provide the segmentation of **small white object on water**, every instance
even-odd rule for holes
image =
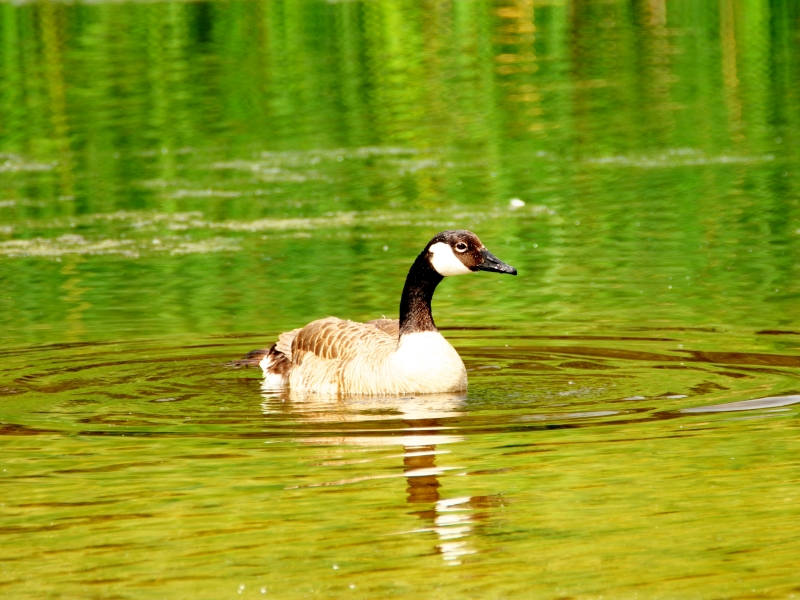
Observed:
[[[524,206],[525,206],[525,202],[522,200],[518,198],[512,198],[509,203],[509,207],[511,210],[515,210]]]

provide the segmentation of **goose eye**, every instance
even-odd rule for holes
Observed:
[[[466,251],[467,249],[467,244],[463,242],[458,242],[455,247],[457,251],[462,252]]]

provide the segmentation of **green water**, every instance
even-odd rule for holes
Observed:
[[[9,598],[351,597],[356,598],[788,598],[800,593],[795,557],[800,554],[798,429],[800,382],[800,11],[793,1],[389,1],[256,0],[245,2],[0,3],[0,593]],[[470,387],[467,396],[313,399],[262,392],[258,370],[230,368],[229,361],[272,342],[279,333],[328,314],[359,320],[395,315],[408,265],[433,234],[447,228],[472,228],[495,255],[519,269],[518,278],[481,275],[444,280],[433,302],[436,321],[468,365]],[[774,397],[780,400],[694,413],[687,409]]]

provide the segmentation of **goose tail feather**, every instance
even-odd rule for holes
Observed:
[[[277,342],[269,350],[267,354],[262,356],[261,360],[257,363],[262,368],[264,375],[264,380],[262,384],[262,389],[276,389],[285,387],[292,364],[290,356],[280,350]]]
[[[229,366],[234,367],[246,367],[259,366],[264,357],[266,357],[270,352],[272,348],[263,348],[250,351],[243,358],[229,362]]]

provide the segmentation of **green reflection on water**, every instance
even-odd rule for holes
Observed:
[[[491,294],[512,320],[535,321],[547,314],[588,321],[670,319],[692,323],[791,328],[797,321],[798,210],[797,163],[796,11],[792,5],[684,5],[597,3],[505,5],[471,1],[431,7],[391,2],[246,2],[3,6],[0,145],[3,156],[0,245],[4,260],[3,336],[9,344],[106,337],[136,321],[140,334],[264,329],[265,300],[293,295],[285,284],[320,290],[320,313],[344,311],[356,318],[393,311],[406,263],[432,232],[449,226],[477,228],[489,245],[508,244],[507,259],[520,263],[527,280],[511,294]],[[277,331],[309,317],[304,303],[287,310],[270,306],[267,329]],[[331,300],[325,272],[360,281],[347,297]],[[67,314],[81,323],[78,337],[67,333]],[[509,210],[514,197],[527,203],[523,210]],[[225,288],[225,302],[206,302]],[[368,255],[380,268],[362,269]],[[184,297],[179,312],[171,288]],[[83,291],[55,294],[67,285]]]
[[[440,597],[681,597],[755,594],[785,597],[796,591],[794,408],[719,415],[684,415],[681,408],[799,392],[800,251],[798,7],[792,2],[485,2],[271,0],[247,2],[65,4],[56,2],[0,4],[0,345],[0,427],[3,450],[0,586],[17,597],[214,596],[237,594],[404,596],[435,588]],[[470,369],[470,396],[420,411],[407,404],[316,405],[260,397],[255,372],[229,371],[223,363],[313,318],[394,316],[408,264],[434,232],[459,227],[474,229],[493,252],[520,270],[519,278],[472,277],[443,282],[434,301],[437,323],[447,329]]]

